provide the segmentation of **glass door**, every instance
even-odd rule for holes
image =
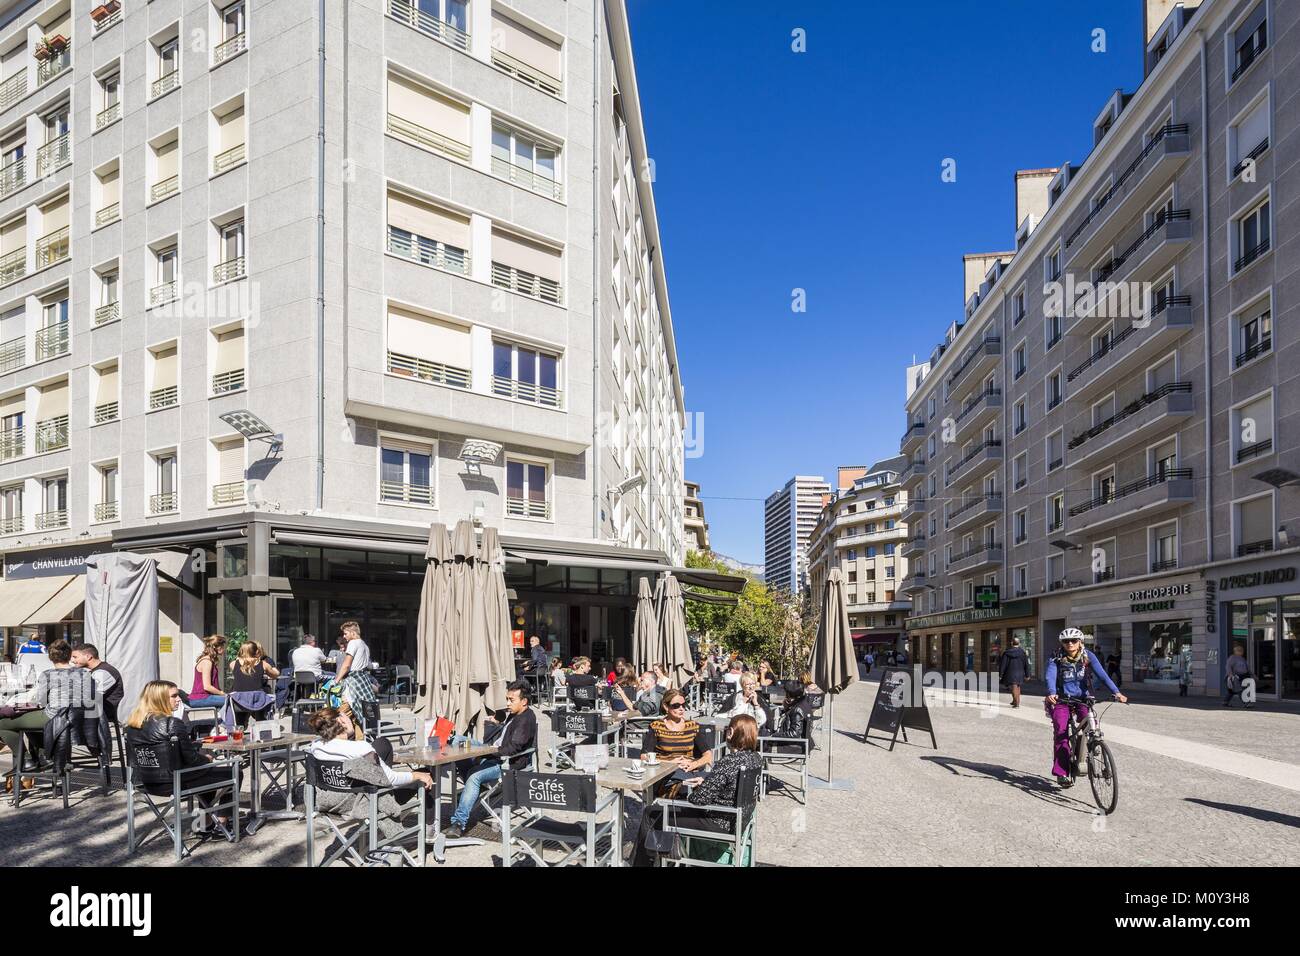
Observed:
[[[1277,676],[1276,672],[1277,652],[1276,625],[1277,598],[1251,601],[1250,646],[1249,650],[1251,671],[1256,681],[1256,693],[1262,696],[1277,696]]]
[[[1283,624],[1279,646],[1278,672],[1280,677],[1281,697],[1289,699],[1300,699],[1300,596],[1287,596],[1282,599]]]

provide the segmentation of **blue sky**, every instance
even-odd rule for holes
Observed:
[[[627,0],[675,328],[689,413],[703,413],[702,455],[686,460],[687,478],[701,482],[714,549],[744,560],[762,561],[762,500],[795,473],[833,475],[835,466],[896,456],[903,427],[904,368],[917,356],[926,356],[962,309],[962,254],[1011,248],[1014,243],[1013,170],[1082,162],[1091,143],[1091,122],[1115,88],[1134,89],[1142,72],[1142,0],[1092,0],[1088,3],[943,0],[927,3]],[[943,159],[956,159],[956,183],[940,181]],[[792,289],[806,289],[807,312],[792,312]],[[791,51],[794,29],[806,31],[807,53]],[[1091,51],[1096,28],[1106,30],[1106,53]]]

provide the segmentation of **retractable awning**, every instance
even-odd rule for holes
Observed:
[[[39,610],[58,593],[71,582],[81,580],[81,576],[57,575],[23,580],[7,580],[0,583],[0,627],[18,627],[29,622],[29,618]]]
[[[508,548],[508,555],[533,563],[560,566],[636,571],[648,573],[672,573],[684,585],[738,593],[743,590],[745,578],[707,570],[674,566],[659,562],[610,558],[594,555],[536,551],[517,548]]]
[[[24,625],[57,624],[64,620],[76,610],[85,601],[85,580],[83,576],[76,576],[67,580],[65,585],[23,621]]]

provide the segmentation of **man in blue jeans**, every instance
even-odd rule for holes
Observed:
[[[495,741],[498,747],[497,755],[475,761],[469,766],[457,808],[445,833],[448,839],[460,839],[469,824],[470,816],[484,786],[490,786],[502,778],[502,759],[507,760],[513,769],[526,765],[526,758],[517,756],[534,748],[537,731],[536,717],[531,708],[531,686],[528,681],[518,680],[509,684],[507,690],[507,715],[504,721],[499,723],[489,716],[489,729],[485,736],[489,742]],[[458,734],[452,741],[455,746],[468,739],[477,746],[483,743]],[[500,728],[498,732],[492,733],[496,726]]]

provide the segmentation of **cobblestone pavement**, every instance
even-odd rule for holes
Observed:
[[[1115,815],[1098,817],[1085,782],[1064,792],[1049,781],[1050,730],[1037,699],[1027,698],[1020,712],[1001,711],[989,718],[987,708],[934,706],[931,710],[939,747],[933,750],[927,734],[913,734],[889,753],[887,741],[861,739],[876,684],[856,683],[836,701],[833,742],[835,778],[851,781],[852,790],[811,790],[805,802],[776,790],[760,803],[757,859],[763,865],[1044,865],[1068,859],[1077,864],[1126,865],[1275,865],[1300,861],[1300,782],[1300,750],[1295,748],[1300,712],[1225,710],[1217,706],[1179,705],[1164,697],[1106,711],[1104,720],[1121,774],[1120,803]],[[124,797],[119,790],[108,796],[76,796],[68,813],[51,799],[30,800],[17,810],[0,804],[0,860],[28,865],[172,865],[170,845],[159,841],[132,859],[125,855]],[[215,842],[201,847],[185,865],[302,865],[303,824],[275,821],[235,846]],[[1230,771],[1236,756],[1279,761],[1283,785],[1265,783]],[[500,843],[449,850],[447,866],[500,864]],[[1159,753],[1184,741],[1220,749],[1199,751],[1203,762],[1191,762]],[[825,775],[825,736],[811,766],[814,775]],[[1142,746],[1122,742],[1124,727],[1156,735],[1133,735]]]

